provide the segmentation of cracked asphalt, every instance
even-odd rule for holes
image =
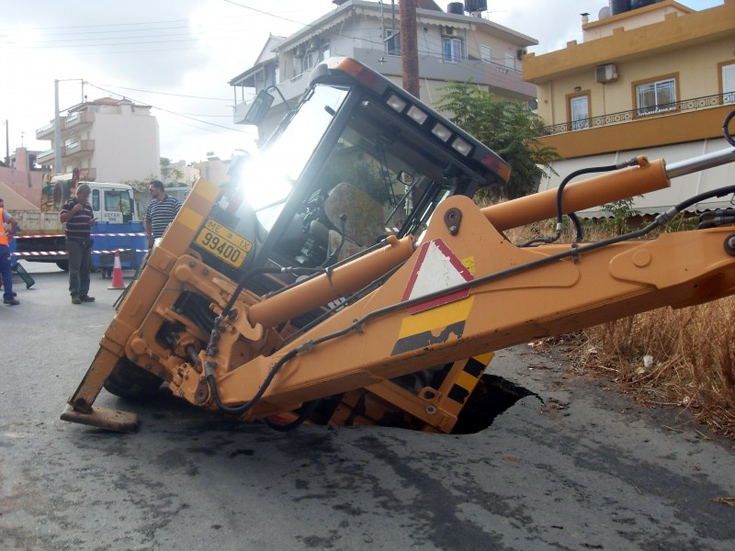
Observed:
[[[720,498],[735,496],[735,451],[731,442],[702,437],[683,412],[645,409],[600,382],[572,375],[561,361],[520,347],[498,353],[490,371],[539,395],[522,398],[482,432],[462,436],[430,435],[397,429],[305,427],[281,434],[259,424],[240,424],[191,407],[161,391],[155,403],[129,404],[103,391],[96,404],[139,413],[142,426],[137,434],[118,434],[60,421],[59,416],[92,360],[119,292],[106,289],[110,282],[93,275],[94,304],[70,305],[64,272],[28,265],[38,283],[29,291],[17,282],[21,306],[0,308],[3,383],[0,387],[0,550],[298,550],[305,549],[468,550],[732,550],[735,546],[735,509]]]

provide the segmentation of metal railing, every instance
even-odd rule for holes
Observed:
[[[660,115],[664,115],[710,108],[730,104],[735,104],[735,92],[707,96],[658,105],[654,107],[636,109],[566,122],[541,128],[541,136],[547,136],[560,133],[614,125],[640,119],[646,119]]]

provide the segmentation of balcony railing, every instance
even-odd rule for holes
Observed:
[[[64,146],[62,153],[63,158],[69,157],[76,156],[83,153],[88,152],[94,151],[95,147],[95,140],[82,140],[78,141],[72,142]]]
[[[735,104],[735,93],[729,93],[707,96],[680,101],[649,108],[641,108],[583,119],[548,126],[541,128],[541,135],[546,136],[561,133],[619,124],[635,120],[647,119],[668,114],[700,110],[728,104]]]
[[[55,128],[55,124],[53,121],[48,124],[36,130],[36,139],[44,139],[44,136],[51,136],[54,132]],[[60,129],[63,130],[65,129],[65,121],[66,117],[60,117]]]
[[[46,164],[46,161],[50,161],[54,159],[55,151],[54,149],[50,149],[36,155],[36,162],[40,164]]]
[[[94,113],[88,112],[76,112],[66,118],[65,123],[65,129],[82,124],[91,124],[94,120]]]

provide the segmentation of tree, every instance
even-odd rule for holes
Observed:
[[[169,158],[160,157],[160,168],[161,178],[165,185],[174,185],[182,180],[184,176],[182,171],[177,167],[174,166]]]
[[[152,174],[144,179],[134,180],[136,179],[125,180],[121,181],[121,183],[129,185],[139,192],[144,193],[148,192],[151,180],[157,179],[157,175]]]
[[[494,99],[490,93],[481,90],[470,83],[452,83],[440,89],[446,91],[438,105],[439,108],[453,113],[452,121],[496,152],[512,167],[512,174],[510,180],[504,189],[483,190],[485,198],[496,200],[503,198],[512,199],[536,192],[541,178],[550,169],[550,163],[561,158],[553,147],[542,145],[537,139],[542,125],[540,117],[528,109],[527,105],[521,102]]]

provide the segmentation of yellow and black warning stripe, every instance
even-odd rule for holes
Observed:
[[[463,369],[457,376],[452,387],[447,394],[447,398],[462,406],[475,388],[485,369],[493,357],[493,352],[480,355],[468,359]]]
[[[392,356],[446,342],[452,337],[459,338],[463,335],[466,322],[475,298],[471,296],[464,299],[419,313],[408,315],[402,320],[399,335],[392,352]]]

